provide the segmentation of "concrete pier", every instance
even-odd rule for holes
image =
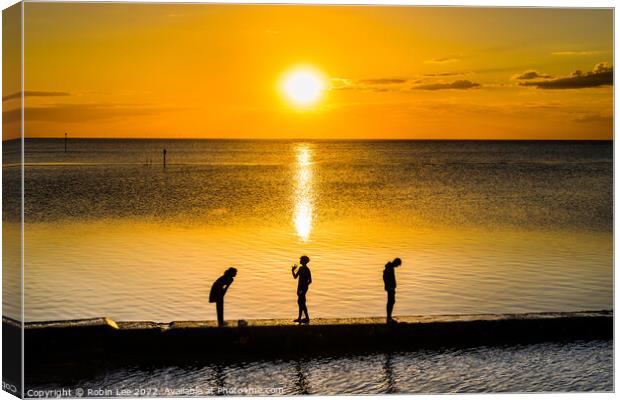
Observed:
[[[172,359],[195,359],[207,360],[221,356],[266,357],[293,355],[329,354],[335,352],[361,352],[391,350],[408,350],[421,348],[490,345],[583,339],[613,339],[613,311],[600,311],[487,315],[459,315],[398,317],[400,324],[388,325],[383,318],[315,319],[308,325],[298,325],[286,320],[268,320],[228,321],[226,327],[219,328],[214,321],[177,321],[169,323],[158,323],[145,321],[119,322],[106,318],[25,323],[24,330],[26,363],[40,361],[70,361],[83,359],[157,361]],[[3,317],[4,334],[21,328],[18,322]]]

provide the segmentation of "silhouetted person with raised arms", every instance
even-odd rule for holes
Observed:
[[[292,274],[295,279],[298,279],[298,286],[297,291],[299,311],[298,318],[294,320],[294,322],[305,323],[309,323],[309,317],[306,302],[306,296],[309,286],[312,282],[311,271],[307,265],[310,260],[306,255],[300,257],[300,262],[301,266],[298,268],[297,264],[292,266]],[[302,311],[306,315],[302,320]]]
[[[211,288],[209,298],[209,303],[216,303],[216,307],[218,323],[218,326],[224,326],[224,297],[228,289],[233,282],[234,278],[237,274],[237,269],[233,267],[226,269],[223,275],[214,282]]]
[[[397,321],[392,318],[392,313],[395,302],[395,298],[396,280],[394,268],[399,267],[402,262],[400,258],[395,258],[394,260],[387,263],[383,272],[383,278],[385,291],[387,292],[387,323],[396,323]]]

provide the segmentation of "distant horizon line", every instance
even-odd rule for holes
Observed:
[[[249,140],[262,141],[542,141],[606,141],[613,141],[614,138],[605,139],[585,138],[580,139],[566,138],[470,138],[258,138],[254,137],[232,138],[221,137],[205,138],[181,137],[182,138],[159,137],[140,137],[136,138],[132,137],[90,137],[74,136],[76,137],[67,136],[68,140],[74,139],[85,140],[207,140],[220,141],[224,140],[235,141],[245,141]],[[23,140],[46,140],[55,139],[62,140],[66,138],[62,136],[52,136],[48,137],[24,137]],[[15,138],[11,139],[3,139],[2,142],[6,142],[23,139],[21,138]]]

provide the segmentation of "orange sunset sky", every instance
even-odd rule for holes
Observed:
[[[203,138],[330,138],[493,139],[611,139],[613,134],[613,13],[611,9],[424,8],[416,7],[135,4],[73,4],[25,3],[24,31],[25,137],[60,137],[66,132],[72,137]],[[282,88],[282,79],[302,67],[311,71],[321,84],[318,98],[300,108]],[[19,86],[8,83],[6,73],[3,94],[4,138],[15,137],[20,116]],[[13,45],[5,37],[5,63]],[[5,12],[5,35],[11,24]]]

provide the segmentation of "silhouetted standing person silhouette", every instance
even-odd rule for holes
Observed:
[[[165,169],[166,165],[166,157],[167,151],[164,147],[163,152],[163,166]]]
[[[223,275],[214,282],[211,288],[209,298],[209,303],[216,303],[216,307],[218,323],[219,327],[224,325],[224,297],[228,289],[233,282],[234,278],[237,274],[237,269],[233,267],[226,269]]]
[[[387,323],[393,323],[397,322],[392,318],[392,313],[395,302],[396,279],[395,274],[394,268],[400,266],[402,262],[400,258],[395,258],[394,260],[387,263],[383,272],[383,278],[385,291],[387,292],[387,304],[386,308],[387,314]]]
[[[306,255],[300,257],[300,263],[301,265],[298,269],[297,264],[292,266],[292,274],[295,279],[298,279],[298,286],[297,291],[299,312],[298,317],[294,322],[305,323],[309,323],[309,317],[306,302],[306,294],[312,281],[311,272],[307,265],[310,260]],[[306,315],[302,320],[302,311]]]

